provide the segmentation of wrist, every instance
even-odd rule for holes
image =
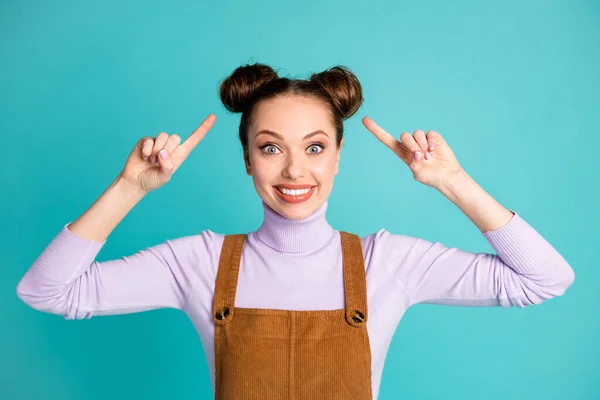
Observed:
[[[115,187],[120,193],[122,193],[128,197],[135,198],[143,198],[148,192],[124,178],[120,173],[115,180],[111,185],[111,187]]]
[[[454,198],[463,193],[468,189],[476,185],[473,179],[462,169],[455,173],[443,182],[437,189],[448,198]]]

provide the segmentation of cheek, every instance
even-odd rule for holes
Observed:
[[[319,164],[320,168],[324,170],[333,170],[335,169],[335,165],[337,161],[337,154],[332,152],[325,156],[321,157],[317,164]]]
[[[327,175],[331,173],[334,170],[335,164],[328,161],[324,162],[317,163],[313,166],[312,170],[320,175]]]
[[[268,158],[261,154],[257,153],[252,153],[250,157],[251,163],[254,170],[255,168],[258,172],[259,171],[267,170],[272,162],[270,162]]]
[[[264,183],[269,184],[274,181],[275,177],[278,173],[278,167],[271,162],[270,162],[263,157],[257,156],[256,154],[252,160],[252,165],[251,170],[253,179],[255,184],[259,185]]]
[[[311,170],[315,177],[318,177],[323,183],[332,181],[334,177],[335,173],[335,167],[336,161],[335,157],[324,157],[319,160],[314,162],[312,166]]]

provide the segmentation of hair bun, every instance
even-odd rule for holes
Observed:
[[[351,117],[360,107],[363,101],[362,88],[358,78],[347,68],[343,66],[336,66],[322,72],[310,75],[310,81],[314,82],[321,86],[329,95],[332,99],[335,106],[340,112],[344,119]]]
[[[251,103],[254,95],[260,87],[274,80],[278,79],[278,75],[269,65],[258,63],[239,66],[235,71],[223,81],[220,86],[220,97],[223,104],[229,111],[236,112],[244,112]]]

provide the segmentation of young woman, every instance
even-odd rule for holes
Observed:
[[[352,72],[343,67],[334,67],[303,80],[282,78],[267,64],[242,65],[221,83],[220,96],[227,110],[242,113],[239,131],[247,170],[263,203],[264,219],[258,230],[245,234],[225,235],[206,230],[197,235],[177,238],[119,259],[100,262],[94,260],[114,228],[144,195],[164,185],[212,127],[216,118],[212,113],[182,144],[179,136],[163,132],[140,140],[128,158],[123,170],[101,197],[76,221],[66,224],[18,283],[17,295],[32,308],[77,319],[170,307],[183,310],[197,327],[209,364],[216,399],[377,399],[386,352],[396,328],[407,307],[420,303],[471,306],[529,306],[563,294],[574,280],[574,272],[560,254],[518,214],[501,206],[468,176],[441,135],[434,131],[403,132],[398,140],[366,117],[363,124],[410,168],[416,181],[437,189],[467,215],[498,254],[470,253],[419,238],[388,233],[384,228],[364,237],[336,230],[326,222],[327,201],[337,174],[343,141],[343,120],[355,114],[362,102],[362,87]]]

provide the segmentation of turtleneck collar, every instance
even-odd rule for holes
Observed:
[[[264,219],[261,225],[256,232],[257,238],[266,245],[277,251],[285,253],[304,253],[320,249],[329,243],[335,233],[334,229],[330,226],[326,219],[326,213],[328,202],[326,201],[312,214],[306,218],[301,220],[295,220],[289,219],[281,215],[272,209],[263,201]]]

